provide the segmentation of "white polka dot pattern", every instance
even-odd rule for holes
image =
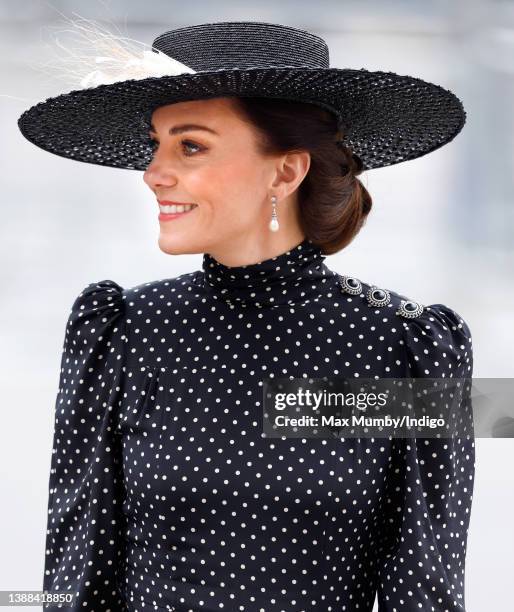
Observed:
[[[87,287],[75,301],[67,324],[61,366],[60,385],[56,405],[54,440],[49,487],[49,506],[44,589],[77,592],[74,610],[121,610],[123,601],[117,590],[115,578],[117,569],[123,561],[120,543],[125,539],[120,517],[120,508],[123,494],[120,470],[119,440],[113,436],[115,412],[120,408],[126,334],[123,304],[118,287],[110,282],[102,282]]]
[[[337,439],[267,438],[262,431],[262,379],[270,377],[472,377],[472,349],[470,329],[457,313],[441,303],[424,307],[420,315],[408,319],[397,314],[403,296],[389,290],[390,301],[382,306],[371,305],[365,296],[371,285],[363,282],[360,295],[344,293],[338,275],[325,266],[320,250],[307,240],[284,254],[249,266],[226,267],[205,253],[202,270],[125,289],[109,279],[88,285],[74,303],[66,329],[57,402],[51,471],[44,588],[77,593],[74,610],[112,612],[121,610],[212,611],[371,611],[377,595],[380,612],[464,611],[464,565],[474,477],[474,444],[470,404],[463,402],[461,413],[467,435],[442,439],[343,438]]]

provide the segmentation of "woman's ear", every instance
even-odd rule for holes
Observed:
[[[290,152],[283,156],[279,161],[277,167],[276,177],[272,187],[276,191],[280,192],[280,198],[283,199],[295,191],[302,182],[310,169],[311,157],[309,151],[301,151],[297,152]]]

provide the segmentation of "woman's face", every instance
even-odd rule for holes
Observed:
[[[172,254],[209,252],[228,261],[237,259],[236,252],[248,251],[248,245],[254,245],[255,256],[279,246],[283,240],[286,247],[303,239],[296,218],[294,192],[308,170],[309,158],[308,153],[265,158],[257,150],[254,129],[238,115],[229,98],[216,98],[205,100],[181,102],[160,107],[153,112],[151,137],[156,141],[153,158],[144,174],[144,180],[156,196],[155,207],[160,226],[159,247],[164,252]],[[157,201],[196,205],[192,210],[171,216],[162,215]],[[277,232],[271,232],[268,227],[271,216],[271,195],[277,195],[277,212],[281,229]]]

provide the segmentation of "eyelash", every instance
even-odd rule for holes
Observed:
[[[202,147],[192,141],[186,139],[181,141],[182,146],[183,145],[185,144],[192,145],[200,150],[199,151],[203,150],[204,147]],[[153,138],[150,138],[150,141],[152,149],[154,152],[156,150],[159,144],[160,143]],[[192,156],[196,154],[194,153],[190,154],[186,154],[186,156]]]

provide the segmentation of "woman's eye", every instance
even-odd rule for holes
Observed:
[[[191,147],[196,148],[198,153],[202,148],[204,148],[191,141],[186,140],[182,140],[181,143],[184,147],[190,151],[191,151]],[[150,143],[153,151],[154,151],[158,148],[159,144],[159,142],[153,138],[150,138]],[[195,154],[194,150],[193,152],[186,153],[187,156],[191,156]]]
[[[187,140],[184,140],[180,142],[182,143],[180,144],[185,145],[188,147],[193,146],[191,147],[195,147],[199,150],[201,150],[202,146],[201,148],[200,145],[198,145],[192,142]],[[189,153],[188,155],[190,155]]]

